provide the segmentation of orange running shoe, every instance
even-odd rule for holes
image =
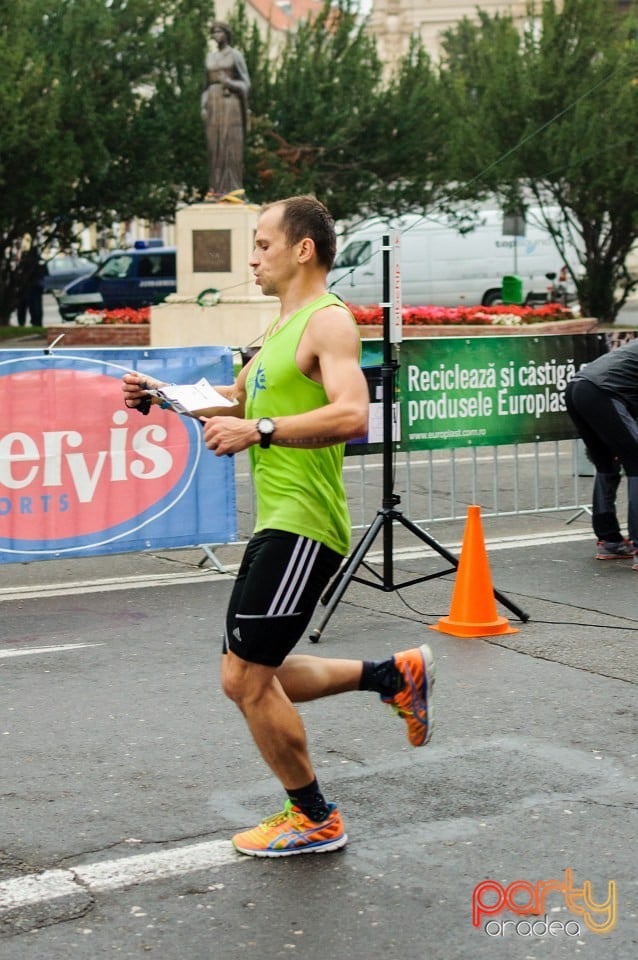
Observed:
[[[381,697],[382,701],[390,706],[406,722],[408,739],[414,747],[426,745],[432,736],[434,721],[434,715],[432,699],[432,690],[435,679],[435,664],[432,651],[426,643],[417,648],[394,655],[394,662],[404,678],[404,687],[392,697]]]
[[[243,854],[260,857],[280,857],[308,853],[324,853],[339,849],[347,843],[347,836],[342,819],[334,803],[329,803],[330,813],[327,819],[318,823],[311,820],[296,806],[288,799],[282,811],[264,820],[255,827],[234,836],[232,842],[236,849]]]

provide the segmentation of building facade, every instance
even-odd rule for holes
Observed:
[[[428,52],[436,59],[440,51],[441,37],[444,31],[455,26],[462,18],[476,19],[478,7],[491,16],[497,13],[510,13],[516,22],[523,23],[527,15],[528,0],[483,0],[479,3],[465,2],[461,0],[373,0],[370,15],[370,28],[376,37],[380,56],[390,69],[408,51],[410,37],[416,34],[420,36]]]
[[[263,29],[270,28],[274,36],[283,35],[294,28],[296,22],[313,18],[322,10],[323,6],[322,0],[246,0],[246,11],[248,18],[256,22]],[[216,0],[215,7],[217,18],[222,21],[227,20],[237,4],[237,0]]]
[[[466,2],[462,0],[370,0],[370,30],[376,35],[379,55],[391,72],[393,66],[408,51],[410,36],[419,34],[425,46],[435,60],[440,54],[442,34],[465,17],[477,20],[477,7],[492,17],[496,14],[510,14],[516,23],[522,25],[528,17],[529,0],[478,0]],[[627,13],[636,0],[609,0],[610,10]],[[537,0],[540,7],[541,0]]]

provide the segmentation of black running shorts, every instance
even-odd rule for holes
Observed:
[[[230,650],[243,660],[273,667],[279,666],[301,638],[309,623],[315,608],[328,583],[337,571],[343,558],[325,545],[305,537],[277,530],[263,530],[253,536],[247,546],[227,610],[223,652]]]

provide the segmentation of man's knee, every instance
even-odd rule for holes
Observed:
[[[225,665],[227,660],[227,655],[224,655],[222,659],[221,684],[224,695],[233,702],[234,700],[234,693],[235,687],[233,679],[225,669]]]
[[[222,658],[221,682],[223,691],[226,697],[232,701],[241,709],[260,698],[268,685],[271,683],[275,672],[274,668],[267,667],[245,661],[229,651]]]
[[[221,683],[223,692],[227,698],[236,703],[240,698],[241,690],[242,672],[235,661],[239,659],[229,652],[222,656]]]

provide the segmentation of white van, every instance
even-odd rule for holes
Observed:
[[[403,305],[407,306],[436,305],[444,306],[487,305],[502,302],[502,283],[504,275],[521,277],[524,300],[544,300],[550,283],[546,273],[560,274],[563,262],[548,232],[528,220],[524,236],[503,235],[503,212],[497,208],[480,211],[476,228],[463,233],[444,215],[437,218],[411,215],[390,222],[379,219],[368,220],[345,237],[328,280],[329,289],[354,305],[379,304],[383,298],[383,269],[382,238],[397,229],[401,235],[400,256]]]

